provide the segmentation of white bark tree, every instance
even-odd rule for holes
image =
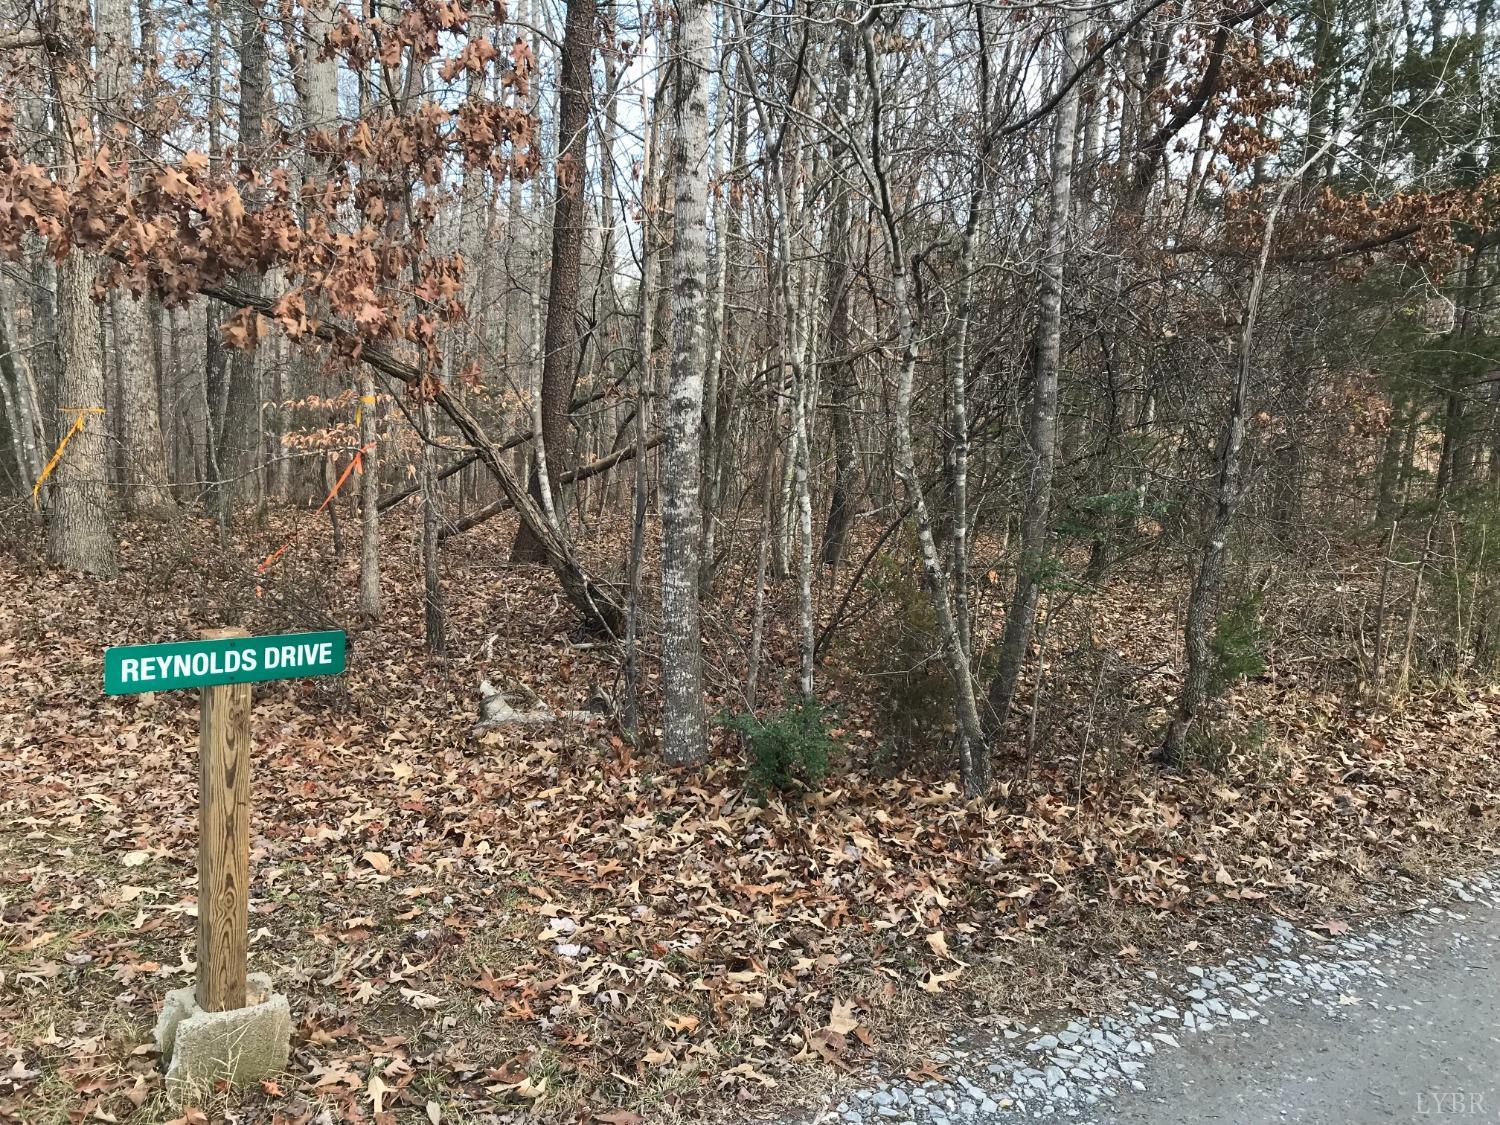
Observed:
[[[699,590],[701,523],[700,496],[705,300],[708,276],[707,229],[708,110],[707,98],[712,46],[710,6],[707,0],[681,0],[677,81],[674,100],[672,165],[674,204],[671,270],[673,344],[664,423],[666,435],[662,487],[662,633],[663,755],[670,764],[700,762],[706,754]]]
[[[1083,18],[1066,12],[1059,81],[1067,87],[1054,117],[1050,183],[1050,207],[1041,268],[1041,295],[1034,351],[1034,381],[1028,433],[1031,458],[1015,584],[1002,640],[1001,665],[989,689],[992,727],[1001,732],[1009,716],[1043,579],[1056,460],[1058,385],[1062,322],[1062,303],[1078,115],[1078,86],[1073,79],[1083,41]]]

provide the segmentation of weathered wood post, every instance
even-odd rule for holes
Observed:
[[[236,628],[205,631],[198,641],[110,647],[104,655],[105,694],[120,695],[192,688],[200,689],[198,906],[197,939],[197,984],[172,990],[165,998],[154,1035],[165,1063],[168,1098],[177,1104],[203,1096],[224,1082],[241,1085],[268,1077],[286,1068],[292,1025],[287,997],[275,993],[268,974],[247,974],[252,682],[340,674],[345,668],[346,635],[339,631],[256,637]]]
[[[245,1007],[247,996],[249,861],[251,683],[232,683],[201,688],[199,748],[199,821],[197,954],[198,974],[196,999],[203,1011],[225,1011]],[[203,631],[204,640],[244,639],[250,635],[242,629],[216,629]]]

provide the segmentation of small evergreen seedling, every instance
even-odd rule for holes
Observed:
[[[1254,593],[1239,598],[1220,617],[1210,645],[1213,661],[1210,689],[1213,695],[1218,696],[1231,684],[1241,679],[1257,677],[1265,671],[1262,607],[1262,594]]]
[[[746,740],[751,756],[746,787],[761,797],[772,791],[783,792],[816,788],[828,774],[830,755],[839,745],[828,731],[824,709],[813,699],[776,711],[762,720],[749,713],[726,717],[723,726],[739,733]]]

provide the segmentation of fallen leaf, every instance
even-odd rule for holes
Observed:
[[[833,1004],[828,1027],[835,1032],[841,1035],[852,1033],[859,1025],[859,1019],[855,1016],[853,1001],[836,999]]]
[[[933,993],[942,992],[942,985],[953,982],[961,976],[962,969],[945,974],[930,971],[920,984],[920,989]]]
[[[389,1088],[378,1073],[372,1073],[366,1084],[366,1089],[371,1101],[373,1113],[378,1116],[384,1112],[384,1099]]]
[[[401,995],[412,1008],[421,1011],[428,1011],[440,1007],[444,1002],[442,998],[419,990],[402,987],[400,991]]]

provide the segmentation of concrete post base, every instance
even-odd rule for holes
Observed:
[[[155,1031],[155,1041],[165,1064],[168,1097],[177,1106],[204,1099],[220,1081],[239,1086],[282,1072],[288,1063],[291,1028],[290,1010],[286,997],[272,992],[270,979],[264,974],[250,974],[247,1007],[219,1012],[204,1012],[198,1007],[193,986],[168,992]]]

